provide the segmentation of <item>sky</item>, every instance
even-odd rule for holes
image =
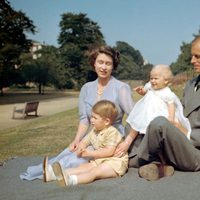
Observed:
[[[57,39],[59,35],[60,31],[59,23],[61,19],[62,14],[70,12],[76,14],[83,13],[87,14],[87,17],[98,24],[107,44],[111,46],[115,46],[117,41],[122,41],[127,43],[139,51],[146,60],[152,64],[170,64],[176,61],[180,52],[180,47],[184,41],[187,43],[192,41],[193,35],[198,33],[200,29],[200,0],[8,0],[13,8],[18,11],[20,10],[26,14],[34,23],[37,28],[37,33],[34,35],[28,35],[29,38],[50,45],[58,46]]]

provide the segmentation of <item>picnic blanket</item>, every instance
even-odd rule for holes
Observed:
[[[27,181],[19,179],[19,174],[24,171],[27,167],[41,162],[44,157],[19,157],[10,160],[2,166],[0,168],[0,199],[5,200],[65,200],[113,200],[164,200],[190,200],[188,199],[196,200],[200,200],[200,172],[185,172],[175,171],[174,176],[161,179],[157,181],[148,181],[139,177],[136,169],[132,168],[122,177],[100,180],[94,182],[89,184],[83,185],[71,186],[64,188],[59,187],[56,182],[51,182],[45,183],[41,180]]]

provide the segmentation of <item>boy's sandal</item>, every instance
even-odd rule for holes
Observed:
[[[48,182],[47,177],[47,170],[48,162],[48,158],[46,155],[43,160],[43,180],[44,182]]]
[[[68,185],[68,178],[67,174],[65,177],[64,171],[63,173],[62,167],[61,167],[59,162],[56,162],[52,164],[52,167],[55,174],[56,178],[58,182],[61,187],[64,187]]]

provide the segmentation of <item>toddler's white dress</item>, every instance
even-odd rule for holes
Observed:
[[[155,118],[159,116],[163,116],[167,118],[168,118],[168,108],[167,104],[170,103],[174,103],[176,108],[175,111],[175,121],[179,121],[188,131],[187,137],[190,138],[191,127],[189,121],[183,114],[183,107],[178,97],[173,93],[169,87],[165,87],[165,88],[159,90],[155,90],[152,88],[150,83],[145,84],[145,88],[147,92],[144,97],[139,100],[135,105],[132,110],[127,119],[127,121],[133,129],[139,132],[140,133],[145,134],[148,126],[151,121]]]

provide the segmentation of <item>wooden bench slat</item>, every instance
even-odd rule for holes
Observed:
[[[37,111],[39,103],[39,101],[32,101],[30,102],[26,102],[24,108],[17,109],[15,106],[13,109],[13,113],[12,117],[14,120],[15,116],[15,113],[20,113],[24,116],[22,117],[25,118],[25,116],[32,112],[35,112],[35,116],[37,116]]]

